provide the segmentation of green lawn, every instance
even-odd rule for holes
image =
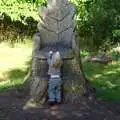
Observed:
[[[120,61],[116,62],[113,62],[105,65],[97,63],[85,62],[83,62],[83,66],[85,74],[88,79],[90,79],[92,86],[96,88],[97,94],[97,96],[105,100],[120,101]]]
[[[10,87],[16,87],[14,86],[19,85],[23,83],[24,82],[24,78],[26,75],[28,71],[27,71],[29,64],[28,64],[31,58],[31,47],[28,46],[23,44],[19,45],[20,44],[16,44],[14,48],[11,48],[8,44],[2,43],[0,45],[0,90],[5,90],[9,88]]]
[[[15,44],[14,47],[12,47],[8,44],[4,43],[1,43],[0,46],[0,91],[6,90],[9,88],[21,85],[24,81],[24,79],[28,71],[28,68],[30,64],[32,48],[32,43],[22,44]],[[97,96],[106,100],[120,101],[120,61],[116,62],[113,62],[105,65],[97,63],[85,62],[83,62],[83,66],[86,77],[89,79],[93,87],[95,87],[97,91]]]

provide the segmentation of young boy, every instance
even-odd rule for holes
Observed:
[[[56,103],[60,103],[61,101],[61,85],[62,83],[60,75],[61,75],[61,70],[62,60],[59,52],[58,51],[54,53],[51,51],[50,50],[48,57],[48,61],[49,67],[48,74],[50,77],[48,83],[48,102],[51,106],[52,105],[56,102]]]

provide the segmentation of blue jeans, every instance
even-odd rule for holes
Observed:
[[[48,101],[56,102],[54,101],[58,102],[61,102],[61,79],[59,78],[50,78],[48,82]]]

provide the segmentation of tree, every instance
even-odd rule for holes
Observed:
[[[77,30],[79,34],[80,37],[84,39],[80,41],[83,42],[82,47],[84,45],[91,49],[91,48],[95,48],[97,50],[102,47],[108,48],[110,45],[114,43],[115,44],[119,42],[119,35],[115,32],[116,30],[119,31],[119,26],[120,21],[119,17],[120,5],[118,0],[113,0],[115,1],[109,0],[70,0],[72,1],[76,4],[77,8]],[[113,36],[117,36],[117,38],[115,37]]]
[[[60,0],[52,1],[54,0],[49,0],[48,2],[48,6],[46,7],[40,8],[39,13],[39,15],[42,21],[38,25],[39,32],[36,34],[34,36],[33,54],[32,61],[32,73],[31,71],[32,76],[32,80],[30,82],[30,92],[31,98],[38,101],[39,100],[44,102],[46,100],[47,96],[47,75],[48,67],[46,59],[46,55],[47,55],[49,50],[57,51],[55,50],[57,50],[61,52],[63,60],[62,74],[63,84],[63,96],[66,102],[67,101],[76,102],[80,102],[80,99],[82,95],[86,92],[86,82],[83,73],[80,58],[79,40],[75,39],[75,32],[74,34],[75,29],[74,14],[75,10],[72,4],[71,4],[66,0]]]

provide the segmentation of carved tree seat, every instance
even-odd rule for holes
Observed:
[[[48,56],[48,52],[52,50],[54,52],[59,51],[63,60],[66,59],[72,59],[74,57],[74,53],[72,48],[70,44],[68,45],[63,42],[64,41],[60,42],[59,41],[55,42],[51,42],[53,41],[49,42],[45,44],[44,43],[44,47],[41,47],[39,51],[36,53],[36,57],[42,60],[46,60]]]
[[[48,53],[51,49],[53,52],[58,51],[59,51],[63,59],[62,72],[62,78],[64,82],[64,92],[65,100],[69,100],[73,102],[74,101],[79,99],[84,90],[84,82],[82,74],[80,67],[79,50],[79,46],[78,48],[79,42],[77,45],[76,43],[74,29],[75,31],[75,23],[74,16],[75,10],[74,5],[73,5],[67,0],[48,0],[48,5],[45,7],[39,9],[39,15],[41,19],[41,20],[38,24],[38,28],[39,32],[37,33],[36,34],[33,40],[34,40],[33,52],[32,61],[32,78],[30,90],[30,94],[32,98],[36,99],[41,101],[46,99],[47,83],[48,77],[47,79],[48,65],[47,60],[46,60],[48,56]]]

